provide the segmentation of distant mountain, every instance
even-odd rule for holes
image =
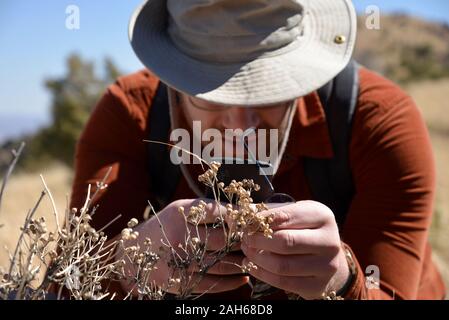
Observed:
[[[15,138],[19,136],[31,134],[38,130],[41,127],[47,124],[47,120],[43,117],[35,116],[21,115],[3,114],[3,111],[0,115],[0,145],[8,139]]]
[[[381,15],[381,30],[369,30],[365,25],[365,17],[358,17],[358,35],[355,54],[355,58],[364,65],[387,76],[392,79],[401,82],[408,82],[416,80],[449,77],[449,25],[431,22],[401,14]]]

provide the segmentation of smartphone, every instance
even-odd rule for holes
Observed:
[[[260,186],[260,191],[252,191],[251,196],[253,199],[254,203],[264,202],[272,196],[274,192],[271,182],[272,176],[265,173],[270,172],[272,168],[271,164],[259,161],[245,160],[234,158],[215,158],[211,160],[221,163],[217,176],[219,182],[223,182],[226,186],[230,184],[232,180],[241,181],[245,179],[251,179]],[[207,187],[206,198],[214,199],[213,190]],[[226,196],[220,194],[220,200],[223,202],[227,202]]]

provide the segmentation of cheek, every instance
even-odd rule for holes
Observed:
[[[260,114],[259,115],[259,116],[261,120],[267,127],[272,128],[277,128],[281,125],[283,118],[284,120],[285,113],[283,112],[278,112],[272,111],[274,112],[264,112]]]
[[[215,117],[209,116],[210,117],[205,117],[200,120],[201,122],[201,127],[203,132],[208,129],[213,128],[219,129],[222,127],[220,118],[219,117]]]
[[[189,108],[187,107],[184,111],[184,112],[186,119],[189,123],[188,122],[189,127],[192,127],[193,123],[191,122],[196,121],[200,121],[201,123],[201,127],[202,131],[203,131],[210,128],[219,128],[220,126],[220,117],[215,115],[214,113],[206,113],[202,111],[195,108]]]

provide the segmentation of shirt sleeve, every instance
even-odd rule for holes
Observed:
[[[429,135],[419,110],[412,100],[396,86],[385,82],[374,83],[362,92],[354,122],[350,159],[356,190],[356,194],[351,206],[342,233],[343,241],[350,246],[353,251],[358,269],[358,276],[346,298],[358,299],[417,299],[433,206],[435,187],[435,172],[433,155]],[[379,270],[380,290],[369,289],[365,284],[365,275],[369,276],[367,269]]]
[[[120,215],[122,217],[104,230],[109,239],[120,232],[126,225],[130,218],[135,217],[140,221],[149,199],[149,180],[147,167],[146,144],[143,140],[147,138],[147,122],[148,108],[142,108],[149,105],[142,94],[126,94],[118,82],[109,87],[95,108],[85,128],[77,145],[75,161],[75,176],[72,189],[71,208],[82,208],[87,195],[88,186],[91,185],[91,194],[95,193],[97,186],[97,182],[101,181],[111,167],[110,174],[106,180],[107,188],[100,190],[93,200],[93,206],[97,206],[92,222],[93,228],[100,229],[113,219]]]

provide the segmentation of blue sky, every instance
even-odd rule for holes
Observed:
[[[23,118],[23,126],[38,126],[46,121],[50,104],[50,98],[43,86],[43,79],[64,74],[65,57],[72,52],[78,52],[86,59],[101,62],[103,57],[110,56],[123,71],[130,72],[143,67],[134,55],[128,43],[127,26],[129,18],[133,10],[143,0],[38,0],[0,0],[0,141],[5,134],[2,130],[2,122]],[[449,24],[449,1],[445,0],[354,0],[358,12],[363,12],[367,5],[378,5],[382,12],[405,12],[431,20],[444,21]],[[80,8],[80,30],[69,30],[65,27],[66,7],[73,4]],[[21,124],[19,123],[13,128],[20,129]]]

